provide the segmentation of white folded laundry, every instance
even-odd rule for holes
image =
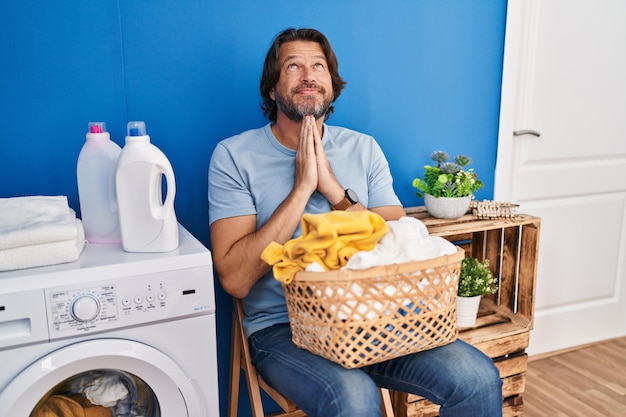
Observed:
[[[59,241],[76,240],[77,236],[76,219],[75,213],[69,207],[66,196],[27,196],[24,197],[0,198],[0,249],[16,248],[25,246],[55,242]]]
[[[37,244],[0,250],[0,271],[5,271],[52,265],[63,263],[76,261],[82,252],[85,244],[84,230],[80,219],[74,218],[75,228],[77,231],[77,235],[73,240],[68,240]]]
[[[30,196],[27,197],[0,198],[0,271],[51,265],[74,261],[78,259],[85,245],[84,229],[80,220],[69,206],[65,196]]]

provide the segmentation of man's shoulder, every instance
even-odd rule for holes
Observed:
[[[353,129],[342,126],[333,125],[325,124],[325,127],[328,128],[331,133],[341,134],[352,135],[365,135],[364,133],[357,131]]]
[[[266,135],[265,130],[266,132],[267,125],[261,127],[247,130],[235,135],[231,136],[220,141],[220,144],[227,147],[236,146],[242,143],[249,143],[250,138],[255,138]]]
[[[336,138],[342,139],[355,138],[367,138],[371,140],[374,138],[371,135],[352,129],[346,127],[333,125],[325,125],[328,130],[331,137]]]

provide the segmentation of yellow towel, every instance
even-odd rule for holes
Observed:
[[[388,231],[387,222],[379,215],[370,211],[333,211],[328,213],[318,214],[305,214],[302,218],[302,235],[281,245],[272,241],[261,254],[262,260],[272,266],[276,280],[289,284],[297,272],[302,271],[311,263],[316,262],[327,270],[336,270],[345,265],[352,255],[360,251],[368,251],[373,249],[378,242]]]
[[[52,395],[44,402],[37,405],[31,414],[32,417],[112,417],[112,411],[108,408],[101,406],[92,404],[86,399],[80,395],[73,395],[69,397],[58,395]]]

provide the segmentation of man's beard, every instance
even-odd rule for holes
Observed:
[[[297,104],[293,99],[299,89],[304,88],[312,88],[309,86],[302,86],[302,85],[292,89],[290,96],[286,98],[280,95],[276,90],[274,91],[275,99],[278,110],[291,120],[298,122],[302,121],[303,117],[309,115],[313,115],[316,120],[325,115],[328,111],[332,103],[332,97],[326,97],[326,89],[321,86],[315,86],[322,95],[324,100],[320,103],[317,102],[317,97],[313,95],[301,97],[303,102]]]

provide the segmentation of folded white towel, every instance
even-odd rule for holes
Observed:
[[[76,239],[30,245],[14,248],[0,250],[0,271],[5,271],[52,265],[63,263],[76,261],[79,257],[85,245],[85,240],[84,231],[81,220],[74,218],[76,232],[78,233]]]
[[[450,242],[443,238],[436,236],[429,236],[426,226],[418,219],[411,217],[403,217],[396,221],[388,221],[389,232],[381,239],[372,251],[364,251],[358,252],[351,257],[344,268],[358,270],[377,266],[436,258],[446,254],[452,254],[456,253],[456,247]]]
[[[75,261],[80,256],[85,244],[84,228],[81,221],[76,218],[76,213],[69,207],[65,196],[34,196],[28,197],[0,198],[0,271],[42,266]]]
[[[16,248],[31,245],[43,244],[60,241],[76,240],[77,236],[76,218],[75,214],[69,207],[66,196],[28,196],[25,197],[0,198],[0,249]]]

